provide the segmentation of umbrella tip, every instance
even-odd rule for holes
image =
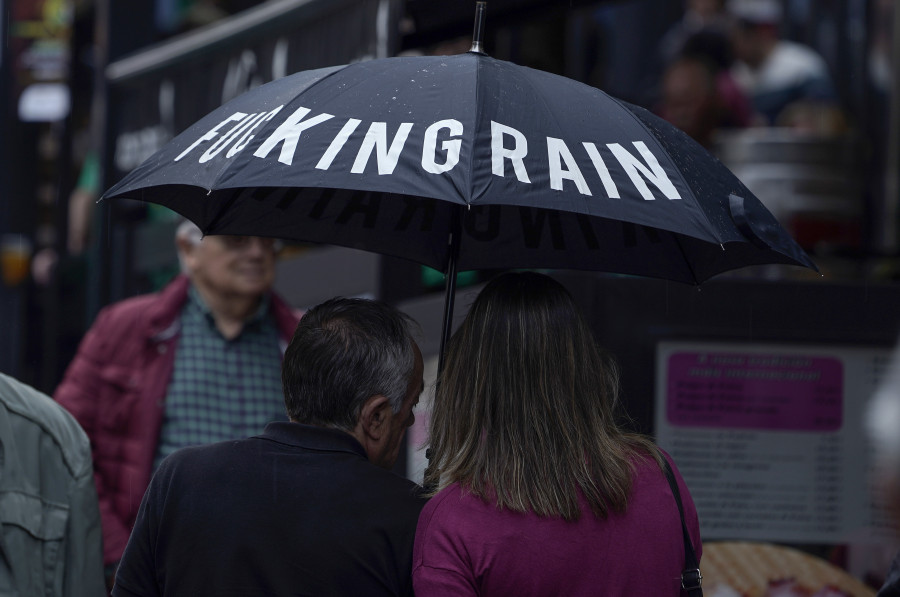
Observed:
[[[476,12],[473,33],[473,41],[469,52],[484,55],[483,44],[484,23],[487,0],[478,0],[476,3]]]

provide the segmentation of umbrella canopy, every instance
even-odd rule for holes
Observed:
[[[161,203],[192,220],[207,234],[248,234],[347,246],[405,258],[445,271],[528,267],[609,271],[697,283],[719,273],[747,265],[774,263],[816,267],[758,199],[721,163],[682,132],[642,108],[620,101],[593,87],[569,79],[470,52],[462,55],[386,58],[296,73],[249,91],[202,118],[104,194],[104,198],[121,197]]]

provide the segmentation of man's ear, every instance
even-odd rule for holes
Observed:
[[[187,238],[182,236],[176,236],[175,243],[180,263],[182,264],[182,269],[190,269],[190,261],[197,247],[197,245]]]
[[[364,404],[361,410],[358,424],[358,428],[367,439],[375,441],[379,440],[388,432],[391,409],[388,398],[382,395],[378,394],[370,397]]]

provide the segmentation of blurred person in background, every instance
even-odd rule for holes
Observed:
[[[659,42],[658,50],[663,64],[667,64],[673,61],[683,52],[686,42],[697,33],[704,32],[715,32],[726,36],[729,29],[730,17],[725,8],[725,0],[687,0],[682,18],[669,28]]]
[[[669,64],[663,76],[661,101],[656,111],[660,116],[683,131],[706,148],[710,148],[713,143],[714,134],[718,128],[721,110],[715,75],[709,63],[702,59],[690,56],[681,56]]]
[[[660,116],[680,129],[709,150],[714,145],[716,134],[721,131],[748,127],[752,121],[752,111],[748,99],[735,83],[727,69],[711,55],[706,47],[708,35],[702,32],[688,42],[684,52],[667,66],[663,76],[661,99],[655,110]]]
[[[693,35],[685,41],[681,54],[685,58],[703,61],[714,72],[717,100],[717,129],[738,129],[751,126],[753,121],[753,110],[748,97],[735,80],[731,71],[734,64],[734,53],[730,37],[717,30],[704,30]]]
[[[0,595],[29,597],[98,597],[105,593],[103,573],[100,516],[93,474],[89,440],[74,418],[48,396],[0,372],[0,540]]]
[[[565,596],[624,595],[680,596],[687,533],[699,560],[701,549],[698,516],[688,490],[670,459],[647,438],[621,430],[615,420],[618,378],[613,362],[601,353],[588,325],[571,295],[557,282],[541,273],[505,273],[487,283],[449,343],[445,366],[436,389],[430,426],[430,461],[424,484],[437,490],[420,515],[413,556],[413,584],[417,597],[478,595]],[[683,505],[686,532],[662,463],[669,462]]]
[[[707,27],[696,32],[682,40],[679,52],[667,63],[662,77],[661,97],[655,111],[662,117],[682,130],[706,148],[711,149],[718,131],[744,128],[751,125],[753,112],[748,98],[733,78],[731,71],[734,61],[734,55],[727,29],[723,27]]]
[[[283,369],[284,402],[290,421],[269,423],[260,436],[179,450],[165,459],[151,481],[120,565],[113,590],[113,597],[265,595],[270,597],[304,595],[354,596],[411,596],[410,568],[416,522],[424,501],[418,485],[392,472],[424,384],[422,356],[410,333],[411,319],[387,304],[377,301],[335,298],[311,309],[302,319],[285,353]]]
[[[808,46],[781,38],[780,31],[782,16],[782,5],[776,0],[729,0],[727,7],[735,22],[732,31],[733,46],[737,60],[733,68],[734,78],[750,98],[754,109],[763,125],[774,125],[782,111],[796,101],[814,102],[837,109],[837,96],[827,64],[817,52]]]
[[[257,433],[268,422],[285,418],[280,376],[282,355],[301,316],[271,291],[275,273],[276,247],[273,239],[238,236],[205,236],[192,222],[184,221],[176,231],[176,244],[183,272],[158,293],[131,298],[104,308],[86,334],[53,397],[76,417],[90,438],[102,520],[107,581],[110,585],[153,471],[165,456],[182,447],[244,437]]]

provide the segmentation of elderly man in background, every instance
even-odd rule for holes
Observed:
[[[283,352],[299,320],[299,315],[270,290],[274,280],[276,252],[273,239],[238,236],[204,236],[191,222],[184,221],[176,231],[176,244],[183,272],[158,293],[131,298],[104,308],[87,332],[53,397],[74,415],[90,437],[102,520],[107,583],[111,582],[153,471],[165,456],[182,447],[244,437],[257,432],[267,422],[285,417],[281,396],[280,369]]]
[[[271,422],[261,435],[247,439],[183,449],[163,460],[145,495],[113,587],[113,597],[197,595],[264,595],[268,596],[321,595],[357,597],[411,595],[412,546],[419,513],[425,502],[416,484],[389,471],[397,459],[405,431],[414,421],[413,409],[423,389],[423,358],[409,331],[410,319],[385,303],[360,299],[333,299],[311,309],[301,321],[286,352],[283,365],[284,402],[291,422]]]
[[[99,508],[93,478],[89,440],[72,416],[47,396],[0,372],[0,514],[0,595],[72,597],[96,597],[104,592]]]

